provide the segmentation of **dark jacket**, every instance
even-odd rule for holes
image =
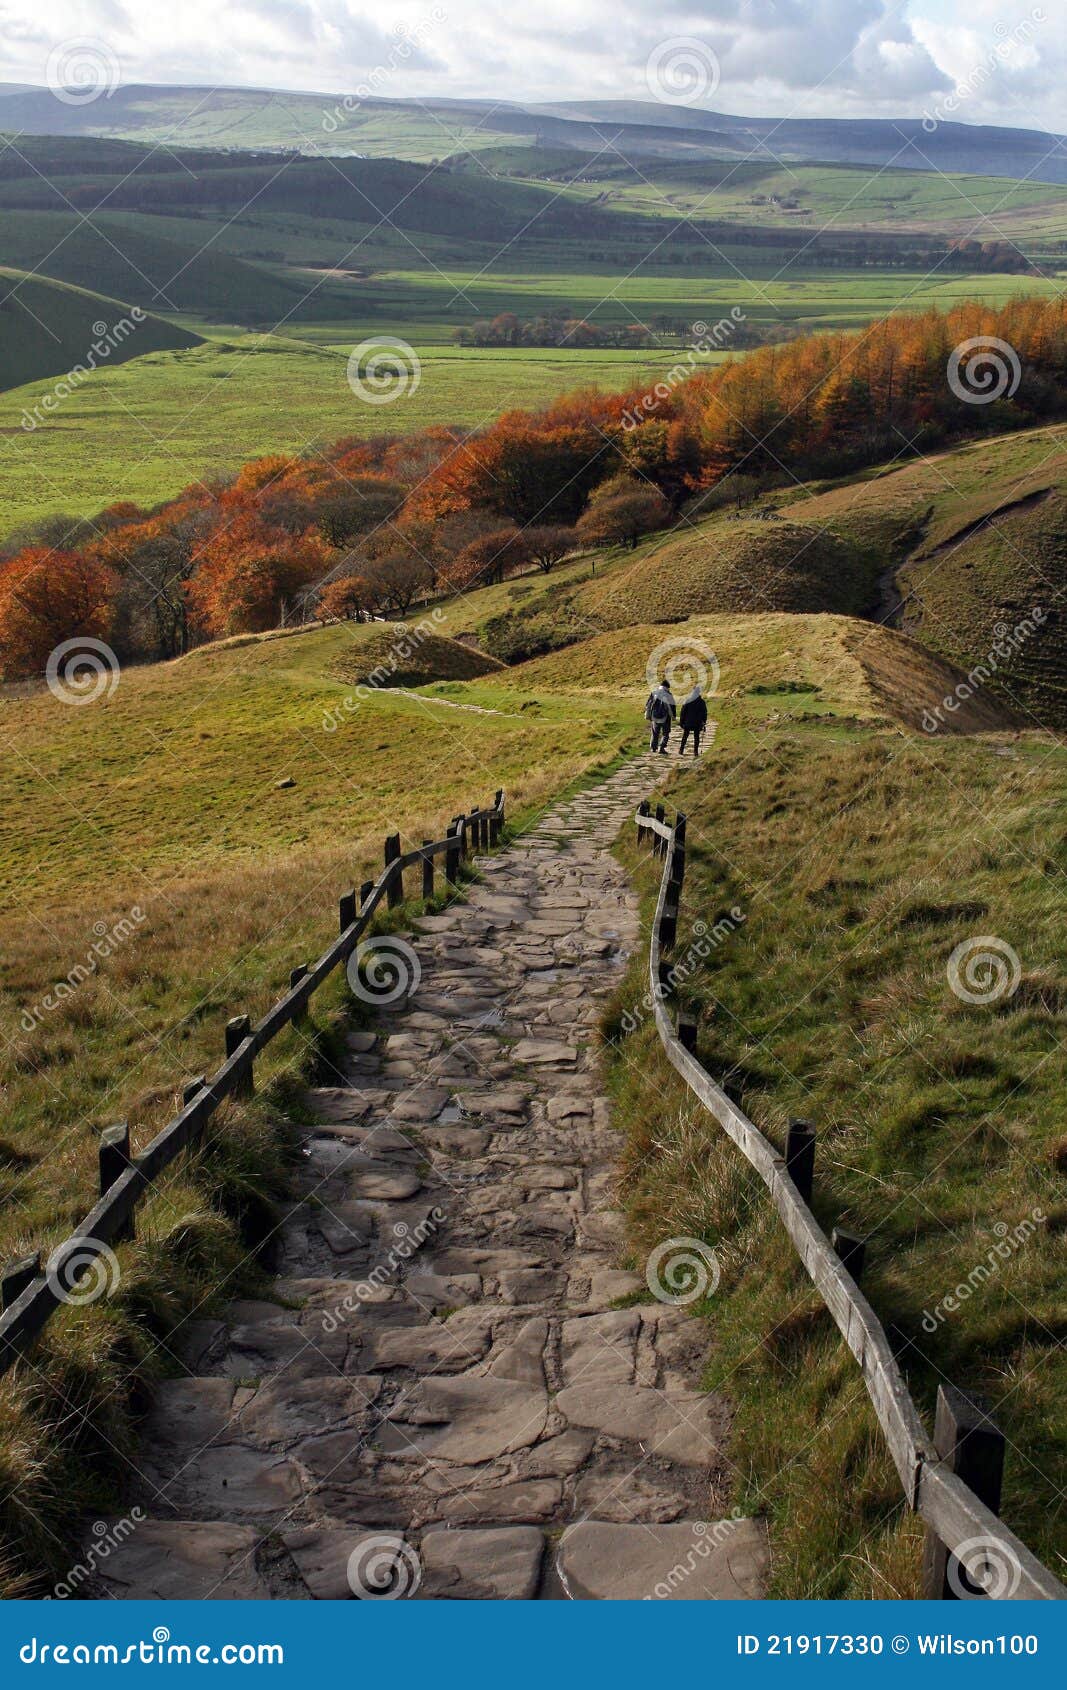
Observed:
[[[679,719],[682,730],[703,729],[706,725],[708,718],[708,710],[704,697],[689,699],[682,703]]]

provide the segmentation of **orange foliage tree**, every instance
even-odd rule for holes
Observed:
[[[78,636],[103,639],[108,631],[112,604],[118,579],[114,571],[87,556],[30,546],[0,567],[0,658],[5,678],[21,677],[43,672],[52,651],[64,640]]]

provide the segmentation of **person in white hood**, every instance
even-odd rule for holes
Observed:
[[[658,751],[666,755],[672,725],[676,715],[676,703],[668,681],[664,680],[660,685],[653,689],[646,702],[645,717],[651,724],[650,750],[654,752]]]

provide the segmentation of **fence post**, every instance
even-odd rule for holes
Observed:
[[[674,842],[675,846],[684,848],[686,840],[687,817],[685,813],[678,812],[676,818],[674,832]]]
[[[489,841],[490,847],[494,847],[499,843],[503,821],[503,816],[501,807],[503,795],[503,789],[497,792],[489,819]]]
[[[458,841],[458,854],[461,862],[467,856],[466,824],[466,815],[460,815],[453,818],[452,830]]]
[[[424,902],[432,901],[434,894],[434,861],[433,854],[425,848],[432,844],[432,840],[423,840],[422,871],[422,898]]]
[[[831,1246],[857,1285],[861,1278],[865,1261],[866,1239],[839,1227],[834,1227],[831,1234]]]
[[[342,935],[354,922],[356,918],[356,895],[354,890],[349,890],[340,897],[338,906],[339,926],[339,931]]]
[[[227,1059],[232,1057],[245,1039],[249,1037],[251,1030],[250,1019],[247,1014],[232,1018],[226,1025],[225,1034],[225,1046]],[[234,1088],[234,1096],[250,1096],[254,1090],[253,1066],[250,1061],[246,1074],[242,1075]]]
[[[0,1309],[7,1310],[40,1273],[40,1251],[30,1255],[8,1262],[0,1275]]]
[[[679,1010],[677,1029],[677,1037],[684,1049],[691,1055],[696,1055],[697,1035],[697,1022],[692,1004]]]
[[[370,896],[373,890],[374,881],[366,881],[360,884],[359,895],[359,904],[361,908]]]
[[[656,855],[665,855],[667,847],[667,841],[657,833],[653,835],[653,849]],[[657,804],[655,812],[655,819],[662,824],[665,820],[665,809],[663,804]]]
[[[813,1184],[816,1130],[808,1123],[799,1120],[790,1122],[788,1130],[785,1160],[787,1170],[802,1199],[810,1205]]]
[[[677,899],[672,899],[669,891],[664,903],[659,925],[659,940],[661,949],[673,949],[676,941],[677,930],[678,908]]]
[[[106,1129],[101,1134],[98,1149],[100,1196],[105,1196],[112,1186],[131,1165],[129,1123],[121,1123]],[[115,1242],[132,1240],[134,1236],[133,1212],[114,1235]]]
[[[182,1094],[182,1100],[183,1108],[188,1106],[206,1085],[206,1076],[200,1075],[185,1083]]]
[[[457,832],[457,824],[454,820],[449,826],[445,837],[449,840],[445,855],[445,872],[446,882],[451,886],[456,884],[459,872],[461,845],[459,836]]]
[[[404,893],[402,871],[398,868],[389,880],[387,890],[387,902],[389,908],[395,908],[403,902]],[[387,867],[401,856],[399,834],[395,834],[385,839],[384,852],[384,865]]]
[[[684,880],[686,861],[685,845],[675,846],[672,851],[669,872],[669,882],[680,891]]]
[[[467,827],[470,841],[469,848],[469,855],[473,856],[479,848],[480,840],[480,834],[477,810],[473,808],[467,820]]]
[[[309,972],[308,964],[300,964],[291,969],[289,981],[290,991],[298,986],[302,980]],[[294,1017],[294,1024],[301,1027],[306,1025],[310,1019],[308,1003],[306,998],[304,1003]]]
[[[637,841],[640,846],[643,841],[646,830],[643,824],[650,814],[650,803],[646,800],[642,800],[638,806],[636,824]]]
[[[478,826],[479,830],[479,846],[482,851],[488,851],[490,841],[489,824],[489,818],[488,814],[482,813],[479,818]]]
[[[938,1390],[934,1434],[934,1447],[942,1464],[965,1483],[992,1512],[999,1514],[1002,1484],[1005,1444],[1004,1435],[994,1423],[980,1398],[972,1397],[953,1386],[940,1385]],[[928,1600],[982,1598],[987,1593],[970,1578],[962,1565],[928,1526],[925,1541],[923,1568],[923,1596]]]

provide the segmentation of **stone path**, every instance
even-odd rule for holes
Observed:
[[[310,1091],[301,1198],[286,1222],[275,1301],[235,1302],[222,1321],[198,1323],[186,1353],[190,1376],[163,1385],[147,1428],[141,1522],[99,1564],[100,1595],[142,1598],[333,1598],[406,1594],[426,1598],[758,1597],[767,1572],[763,1527],[751,1520],[714,1521],[709,1498],[723,1477],[724,1405],[697,1390],[705,1338],[686,1310],[657,1302],[617,1307],[645,1281],[619,1268],[623,1224],[611,1201],[618,1142],[598,1075],[594,1025],[638,935],[636,900],[607,846],[670,764],[647,755],[554,811],[531,833],[482,866],[466,903],[420,921],[412,943],[422,981],[373,1031],[350,1034],[346,1085]]]

